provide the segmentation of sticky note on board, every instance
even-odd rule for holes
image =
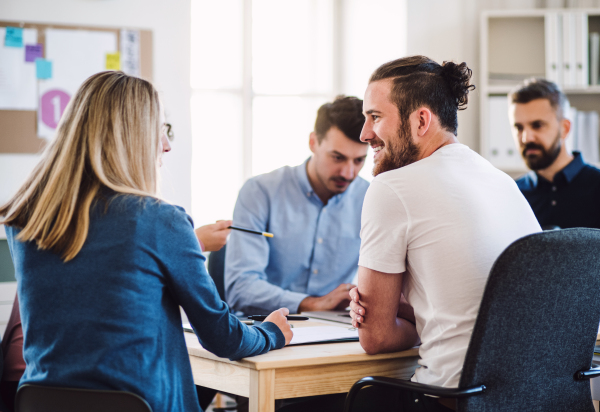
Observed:
[[[5,42],[4,46],[11,47],[23,47],[23,29],[18,27],[12,27],[8,26],[10,27],[6,27]]]
[[[48,79],[52,78],[52,62],[48,60],[41,58],[37,58],[36,60],[35,58],[36,68],[36,77],[39,79]]]
[[[38,58],[42,58],[43,56],[43,45],[41,44],[26,44],[25,47],[25,61],[28,62],[34,62]]]
[[[117,53],[107,53],[106,56],[106,69],[109,70],[120,70],[121,68],[120,56],[120,52],[115,52]]]

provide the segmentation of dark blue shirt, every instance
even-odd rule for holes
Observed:
[[[15,267],[24,335],[24,357],[27,367],[20,382],[57,386],[130,391],[143,397],[155,411],[200,411],[183,334],[179,306],[183,307],[203,347],[219,356],[234,359],[261,354],[284,345],[284,336],[274,323],[264,323],[259,327],[249,327],[238,321],[220,299],[215,286],[205,268],[205,262],[189,216],[180,208],[149,198],[125,195],[112,198],[110,203],[99,202],[91,211],[89,232],[83,247],[74,259],[65,264],[56,253],[38,249],[35,243],[16,241],[17,229],[8,226],[7,235]]]
[[[517,185],[529,203],[542,227],[555,226],[562,228],[582,227],[593,228],[600,228],[600,170],[585,163],[579,152],[573,152],[574,158],[566,167],[556,174],[551,182],[532,171],[517,180]]]

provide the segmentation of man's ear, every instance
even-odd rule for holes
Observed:
[[[561,133],[561,139],[565,139],[569,133],[571,129],[572,125],[571,121],[569,119],[563,118],[560,123]]]
[[[413,111],[415,126],[415,132],[417,136],[422,137],[426,134],[429,129],[431,125],[433,115],[430,109],[426,107],[419,107],[414,113]]]
[[[314,131],[310,133],[309,140],[309,147],[312,153],[315,153],[317,147],[319,143],[318,140],[316,133]]]

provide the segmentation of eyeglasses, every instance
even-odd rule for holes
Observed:
[[[174,137],[174,134],[172,130],[172,125],[169,123],[164,123],[163,125],[165,134],[170,141],[172,141]]]

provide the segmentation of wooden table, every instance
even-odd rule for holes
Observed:
[[[358,342],[349,342],[294,346],[272,351],[266,354],[234,361],[218,357],[202,348],[194,334],[185,333],[186,340],[195,384],[249,398],[249,412],[274,412],[275,399],[280,399],[348,392],[351,386],[362,377],[373,375],[409,379],[417,366],[418,352],[416,348],[401,352],[377,355],[367,355]],[[301,322],[301,326],[319,326],[319,322]]]

